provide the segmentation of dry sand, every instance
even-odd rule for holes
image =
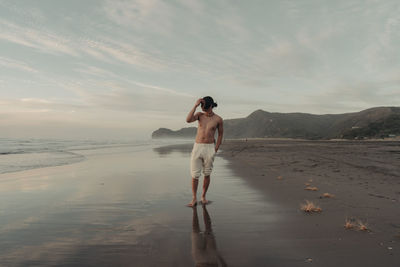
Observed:
[[[400,142],[358,141],[329,141],[259,140],[230,140],[224,142],[220,155],[230,162],[230,167],[251,186],[265,194],[269,201],[280,205],[280,211],[285,217],[274,237],[278,247],[292,251],[306,251],[305,261],[316,266],[400,266]],[[308,200],[317,204],[323,211],[311,214],[301,210],[300,205]],[[344,228],[346,219],[365,223],[369,231]],[[316,191],[303,189],[307,187],[317,187]],[[329,193],[332,197],[323,197],[323,193]]]

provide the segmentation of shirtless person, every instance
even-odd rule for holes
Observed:
[[[193,200],[187,205],[190,207],[197,205],[197,196],[198,180],[202,170],[204,175],[203,188],[201,199],[202,204],[207,204],[206,195],[207,190],[210,183],[210,176],[213,166],[214,157],[221,144],[223,135],[223,122],[222,118],[213,112],[213,108],[218,106],[210,96],[206,96],[197,100],[194,106],[187,116],[186,121],[190,123],[198,120],[198,128],[195,143],[192,150],[191,159],[192,190],[193,194]],[[203,111],[195,113],[196,109],[200,104]],[[214,138],[216,130],[218,130],[218,136],[216,144]]]

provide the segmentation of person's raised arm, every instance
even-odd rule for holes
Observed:
[[[217,133],[218,131],[218,136],[215,148],[215,152],[217,152],[222,142],[223,134],[224,130],[223,129],[223,121],[221,117],[219,124],[218,122],[218,124]]]
[[[187,116],[186,121],[188,123],[190,123],[196,121],[199,117],[199,113],[196,113],[195,115],[196,108],[200,105],[203,100],[203,98],[202,100],[201,98],[197,100],[194,107],[191,110]]]

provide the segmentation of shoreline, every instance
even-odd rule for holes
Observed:
[[[338,138],[330,139],[313,139],[291,138],[271,138],[266,137],[262,138],[230,138],[224,139],[224,142],[244,141],[248,140],[249,141],[292,141],[297,142],[295,141],[304,142],[400,142],[400,137],[388,138],[380,138],[360,139],[361,140],[353,139],[342,139]]]
[[[262,137],[240,138],[224,138],[222,143],[226,142],[243,141],[249,140],[247,141],[255,141],[259,140],[268,141],[292,141],[315,142],[400,142],[400,136],[395,137],[377,138],[355,139],[343,139],[338,138],[328,139],[311,139],[295,138],[273,137]],[[175,140],[188,142],[193,144],[195,136],[191,138],[182,139],[176,138],[154,138],[151,140]],[[165,146],[173,146],[173,144]]]

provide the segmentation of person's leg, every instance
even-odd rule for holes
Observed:
[[[198,144],[195,144],[192,151],[191,158],[191,169],[192,185],[192,189],[193,197],[191,202],[187,204],[187,206],[192,207],[196,205],[197,203],[197,197],[198,179],[201,173],[202,161],[200,157],[200,152]]]
[[[206,199],[206,195],[210,182],[210,175],[206,176],[204,176],[203,186],[203,190],[201,198],[202,203],[204,204],[208,204],[208,201]]]
[[[208,146],[207,147],[207,153],[205,153],[204,160],[203,171],[204,175],[203,190],[201,200],[203,204],[208,204],[208,202],[206,199],[206,195],[210,182],[210,177],[213,167],[214,158],[215,154],[215,149],[213,144],[212,144]]]
[[[198,183],[198,179],[192,178],[192,189],[193,197],[191,202],[187,204],[187,206],[192,207],[196,205],[197,203],[197,193]]]

